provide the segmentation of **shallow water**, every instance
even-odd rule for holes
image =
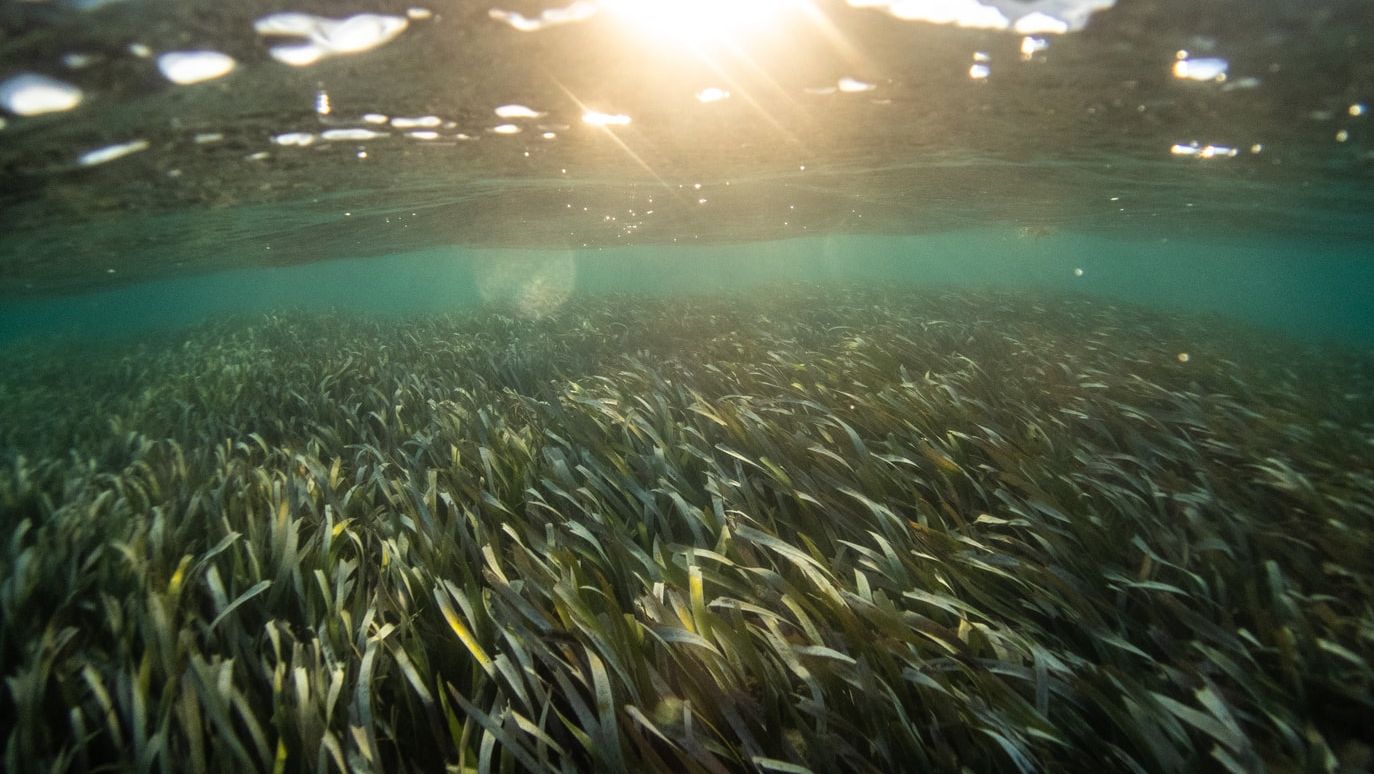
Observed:
[[[29,1],[0,5],[0,667],[0,742],[5,770],[721,771],[1368,770],[1374,691],[1374,121],[1374,3],[1224,0],[820,0],[437,3]]]

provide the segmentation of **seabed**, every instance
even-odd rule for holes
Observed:
[[[1267,333],[1072,296],[789,287],[743,297],[579,298],[534,318],[499,308],[404,320],[315,313],[223,320],[126,342],[12,345],[0,381],[0,667],[7,685],[0,711],[5,770],[326,771],[1261,771],[1368,770],[1374,620],[1374,357],[1284,342]]]

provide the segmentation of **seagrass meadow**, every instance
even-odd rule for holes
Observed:
[[[537,319],[490,307],[412,319],[317,313],[220,319],[123,342],[12,343],[0,381],[0,663],[6,771],[1174,771],[1368,771],[1374,620],[1374,358],[1208,321],[1071,295],[792,286],[741,296],[581,297]]]

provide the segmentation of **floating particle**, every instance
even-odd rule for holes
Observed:
[[[158,57],[157,64],[159,69],[168,80],[180,85],[188,85],[219,78],[231,72],[237,65],[232,57],[217,51],[207,50],[183,51],[165,53]]]
[[[81,103],[84,95],[77,86],[42,75],[24,72],[0,83],[0,106],[12,113],[23,116],[30,116],[71,110]]]
[[[220,142],[225,138],[222,132],[205,132],[196,134],[193,139],[196,144],[207,144]]]
[[[729,91],[716,87],[709,87],[697,92],[696,99],[702,103],[712,103],[728,99],[731,95]]]
[[[490,131],[496,134],[509,135],[518,134],[523,130],[517,125],[507,123],[509,124],[502,124],[491,128]]]
[[[1187,352],[1179,352],[1176,357],[1179,363],[1188,363],[1190,360],[1190,354]]]
[[[419,7],[409,7],[406,12],[407,17],[412,20],[426,20],[432,18],[434,14],[430,9]]]
[[[387,115],[378,113],[367,113],[362,116],[362,120],[366,123],[377,125],[386,124],[390,120]]]
[[[557,138],[557,134],[553,132],[545,132],[540,136],[546,140],[553,140]]]
[[[139,139],[125,143],[111,145],[90,151],[79,157],[78,163],[83,166],[93,166],[106,163],[145,150],[150,146],[148,141]]]
[[[968,74],[971,79],[976,80],[984,80],[988,78],[991,72],[989,67],[985,64],[979,63],[974,63],[969,69]]]
[[[419,130],[406,133],[408,137],[419,140],[434,140],[439,138],[439,133],[431,130]]]
[[[1366,114],[1367,108],[1363,103],[1356,103],[1349,106],[1348,113],[1351,117],[1360,117]]]
[[[1335,138],[1336,142],[1343,143],[1349,140],[1349,132],[1344,129],[1337,131]]]
[[[1072,271],[1075,277],[1080,277],[1084,276],[1084,270],[1081,268],[1076,268]]]
[[[128,46],[129,52],[136,57],[144,59],[150,58],[152,55],[152,49],[146,45],[141,43],[133,43]]]
[[[327,92],[323,90],[319,90],[316,95],[315,104],[315,109],[318,115],[329,115],[332,111],[332,107],[330,98]]]

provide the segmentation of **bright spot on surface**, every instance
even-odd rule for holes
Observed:
[[[1179,352],[1176,357],[1179,363],[1188,363],[1190,360],[1190,354],[1186,352]]]
[[[187,85],[218,78],[228,74],[235,68],[236,62],[232,57],[217,51],[208,50],[169,52],[158,57],[157,64],[158,68],[167,79],[179,85]]]
[[[1222,91],[1227,92],[1244,89],[1251,89],[1259,87],[1263,82],[1258,78],[1253,76],[1245,76],[1234,80],[1228,80],[1222,87]]]
[[[318,115],[329,115],[332,111],[332,105],[328,93],[323,90],[319,90],[316,95],[315,109]]]
[[[408,137],[419,140],[434,140],[439,138],[439,133],[431,130],[421,130],[419,131],[412,131],[407,133]]]
[[[1354,103],[1348,109],[1348,114],[1352,117],[1359,117],[1365,115],[1367,111],[1367,107],[1361,103]]]
[[[1082,30],[1094,12],[1114,7],[1116,0],[1005,0],[847,0],[851,7],[880,9],[899,19],[980,29],[1011,30],[1023,35],[1042,34],[1061,34]]]
[[[40,74],[25,73],[13,77],[0,84],[0,106],[12,113],[24,116],[30,116],[73,109],[82,102],[83,92],[75,86]]]
[[[90,151],[79,157],[78,163],[83,166],[92,166],[106,163],[128,155],[146,150],[150,146],[147,140],[136,140],[130,142],[108,146]]]
[[[392,117],[390,121],[391,125],[398,129],[433,128],[442,125],[442,120],[436,116],[428,115],[430,116],[408,117]]]
[[[976,80],[982,80],[988,78],[991,72],[989,67],[985,64],[979,63],[974,63],[969,69],[969,78]]]
[[[128,46],[129,52],[136,57],[145,59],[152,56],[152,49],[146,45],[141,43],[133,43]]]
[[[196,144],[207,144],[219,142],[224,139],[224,133],[216,132],[197,133],[193,139]]]
[[[731,95],[729,91],[716,87],[709,87],[697,92],[696,99],[702,103],[712,103],[728,99]]]
[[[317,138],[314,134],[303,132],[289,132],[276,135],[272,138],[273,143],[283,146],[297,146],[302,147],[311,145],[315,143]]]
[[[545,132],[540,136],[546,140],[553,140],[557,138],[557,134],[553,132]]]
[[[1022,39],[1020,47],[1021,56],[1023,60],[1029,60],[1037,53],[1045,50],[1049,48],[1048,42],[1043,38],[1027,36]]]
[[[1239,151],[1233,147],[1212,145],[1200,146],[1197,142],[1187,144],[1177,143],[1170,148],[1171,154],[1178,156],[1193,157],[1202,159],[1223,158],[1230,158],[1238,155]]]
[[[270,49],[270,54],[279,61],[297,67],[308,66],[328,57],[369,51],[395,39],[409,26],[407,17],[364,13],[341,19],[334,19],[296,12],[281,12],[260,18],[254,23],[255,30],[264,37],[304,37],[307,42],[275,46]]]
[[[591,110],[583,113],[582,119],[584,123],[595,126],[623,126],[631,123],[631,119],[628,115],[620,114],[609,114],[598,111]]]
[[[750,33],[775,27],[787,21],[789,15],[805,10],[810,5],[802,0],[601,0],[605,9],[637,35],[650,37],[658,41],[689,45],[737,41]]]
[[[921,21],[936,24],[952,24],[963,27],[1005,30],[1012,22],[1003,12],[993,5],[986,5],[975,0],[849,0],[849,5],[856,7],[870,7],[883,9],[896,18],[909,21]]]
[[[1174,77],[1180,79],[1199,81],[1212,81],[1221,82],[1226,79],[1229,63],[1223,58],[1201,58],[1195,59],[1187,58],[1186,52],[1179,52],[1183,55],[1176,59],[1172,69]]]
[[[1076,268],[1072,271],[1075,277],[1082,277],[1084,274],[1084,270],[1081,268]]]
[[[843,77],[837,83],[838,90],[844,93],[858,93],[871,91],[877,89],[876,85],[869,83],[850,77]]]
[[[587,0],[579,0],[565,7],[547,9],[535,18],[530,18],[516,12],[493,8],[489,10],[489,18],[502,22],[521,32],[536,32],[549,27],[582,21],[596,15],[599,10],[598,3]]]
[[[71,69],[82,69],[92,64],[97,60],[94,56],[82,53],[67,53],[62,58],[63,65]]]
[[[546,115],[546,113],[534,110],[526,106],[517,104],[501,105],[495,109],[495,113],[498,117],[506,119],[519,119],[524,118],[531,119],[540,118]]]
[[[388,133],[376,131],[364,128],[343,128],[326,130],[319,136],[326,141],[357,141],[388,137]]]
[[[1016,20],[1012,28],[1016,33],[1025,35],[1044,34],[1063,34],[1069,32],[1070,26],[1067,21],[1042,12],[1037,11],[1025,15]]]
[[[517,134],[521,132],[521,127],[514,124],[502,124],[491,128],[491,132],[496,134],[509,135]]]
[[[406,12],[407,17],[412,20],[426,20],[433,17],[433,12],[427,8],[419,7],[409,7]]]
[[[387,115],[378,113],[367,113],[362,116],[362,120],[366,123],[377,125],[385,124],[389,122],[389,118]]]

